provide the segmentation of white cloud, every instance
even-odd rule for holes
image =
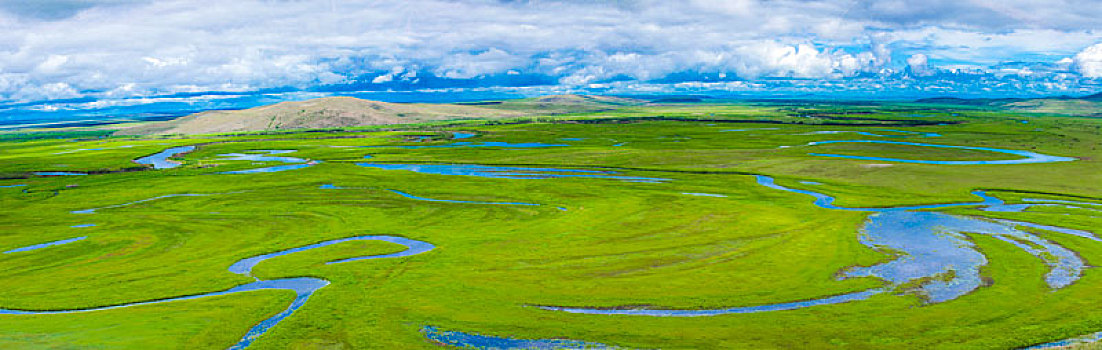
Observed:
[[[1100,43],[1087,48],[1075,55],[1073,60],[1075,68],[1084,76],[1094,78],[1102,78],[1102,43]]]
[[[737,70],[742,76],[751,78],[763,76],[794,77],[801,78],[828,77],[832,70],[833,64],[831,57],[822,54],[811,45],[803,44],[791,46],[775,43],[763,43],[755,45],[748,46],[741,49]]]
[[[745,79],[768,77],[835,79],[868,74],[889,74],[905,63],[890,60],[921,52],[930,62],[985,66],[1039,54],[1065,58],[1102,39],[1097,21],[1102,9],[1087,0],[1056,0],[1051,6],[1023,0],[961,2],[946,0],[908,1],[818,0],[797,1],[723,0],[597,2],[563,1],[504,2],[484,0],[331,1],[327,0],[276,1],[250,0],[203,2],[192,0],[89,0],[46,8],[23,1],[0,1],[0,100],[34,100],[60,96],[146,94],[212,90],[242,91],[289,86],[304,87],[364,80],[379,84],[417,81],[430,75],[453,79],[473,79],[490,75],[516,76],[544,75],[570,86],[599,83],[612,79],[655,80],[680,72],[718,74]],[[1097,75],[1088,58],[1076,59],[1077,72]]]
[[[69,60],[67,56],[61,55],[51,55],[46,58],[46,60],[37,66],[35,70],[39,72],[46,73],[52,73],[56,72],[64,66]]]
[[[393,75],[389,74],[384,74],[376,77],[372,79],[372,83],[376,84],[380,84],[389,82],[393,81]]]
[[[914,54],[907,58],[906,61],[910,73],[916,76],[928,76],[934,74],[928,65],[928,57],[923,54]]]
[[[62,99],[79,97],[82,95],[68,83],[50,83],[23,88],[18,93],[28,97],[37,97],[47,99]]]
[[[483,52],[474,54],[468,53],[456,53],[445,56],[436,70],[437,75],[444,77],[456,79],[468,79],[490,74],[503,73],[511,69],[521,67],[527,63],[527,59],[496,48],[491,47]]]

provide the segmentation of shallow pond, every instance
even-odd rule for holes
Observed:
[[[181,163],[167,159],[185,153],[196,150],[196,146],[180,146],[178,147],[169,148],[152,155],[136,159],[134,162],[139,164],[152,165],[154,169],[162,169],[175,168],[181,165]]]

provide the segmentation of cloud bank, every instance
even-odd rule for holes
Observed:
[[[1102,7],[1088,0],[1023,1],[965,0],[884,1],[840,0],[756,0],[626,1],[606,2],[570,1],[408,0],[404,1],[254,0],[217,1],[67,0],[0,0],[0,101],[8,103],[74,99],[114,99],[212,92],[468,89],[609,89],[620,91],[701,88],[755,91],[824,91],[979,92],[1031,94],[1088,92],[1098,87],[1102,72]]]

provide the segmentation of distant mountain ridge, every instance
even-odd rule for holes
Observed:
[[[1022,112],[1045,113],[1087,116],[1102,116],[1102,92],[1079,97],[1065,96],[1059,96],[1043,98],[983,98],[971,99],[951,97],[942,97],[926,98],[915,100],[915,103],[954,105],[1004,108]]]
[[[1082,97],[1078,98],[1080,99],[1096,101],[1102,101],[1102,92],[1098,93]]]
[[[284,102],[242,110],[219,110],[202,112],[167,121],[142,124],[120,128],[118,135],[185,134],[203,134],[302,129],[328,128],[415,123],[449,120],[476,119],[497,119],[527,116],[601,111],[646,103],[642,100],[605,96],[577,95],[553,95],[525,99],[467,103],[393,103],[360,99],[352,97],[328,97],[302,101]]]

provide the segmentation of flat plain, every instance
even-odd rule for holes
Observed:
[[[239,344],[252,327],[288,309],[297,295],[291,290],[263,289],[164,302],[158,300],[215,293],[255,282],[304,277],[328,281],[295,310],[245,345],[251,349],[412,349],[448,346],[444,332],[475,347],[507,346],[515,341],[565,339],[587,343],[575,346],[657,349],[725,348],[968,349],[1018,348],[1102,332],[1102,273],[1093,267],[1102,261],[1102,213],[1102,119],[977,107],[903,104],[861,105],[750,103],[627,106],[547,117],[431,122],[398,126],[257,132],[222,135],[116,136],[95,128],[5,133],[0,139],[0,252],[0,309],[19,312],[0,313],[0,348],[225,348]],[[960,265],[895,283],[876,275],[850,276],[848,272],[915,258],[885,242],[867,239],[874,210],[838,210],[817,205],[813,196],[761,185],[765,175],[781,187],[830,196],[840,208],[894,208],[933,204],[974,203],[914,210],[1001,224],[1028,234],[1016,236],[964,231],[929,236],[930,242],[950,238],[983,256],[980,285],[948,300],[931,301],[932,284],[963,282]],[[598,310],[718,310],[818,300],[871,290],[879,292],[858,300],[771,311],[683,317],[565,312],[554,308]],[[387,257],[408,249],[401,244],[371,239],[344,242],[272,257],[243,274],[227,270],[240,260],[332,240],[366,235],[396,237],[432,244],[434,249],[413,255]],[[180,165],[157,170],[133,161],[174,146],[196,145],[196,150],[171,157]],[[1053,255],[1068,250],[1083,264],[1067,285],[1052,284],[1049,277],[1067,261]],[[968,164],[1024,158],[974,147],[1031,152],[1059,160],[1019,164]],[[94,311],[45,315],[41,311],[91,309],[149,301],[154,303]],[[999,206],[979,204],[975,190],[1005,202]],[[20,252],[12,249],[83,237],[75,241]],[[288,165],[288,171],[234,172]],[[73,172],[85,175],[43,176],[35,172]],[[327,263],[355,257],[384,257],[332,264]],[[949,164],[910,163],[905,160],[945,161]]]

